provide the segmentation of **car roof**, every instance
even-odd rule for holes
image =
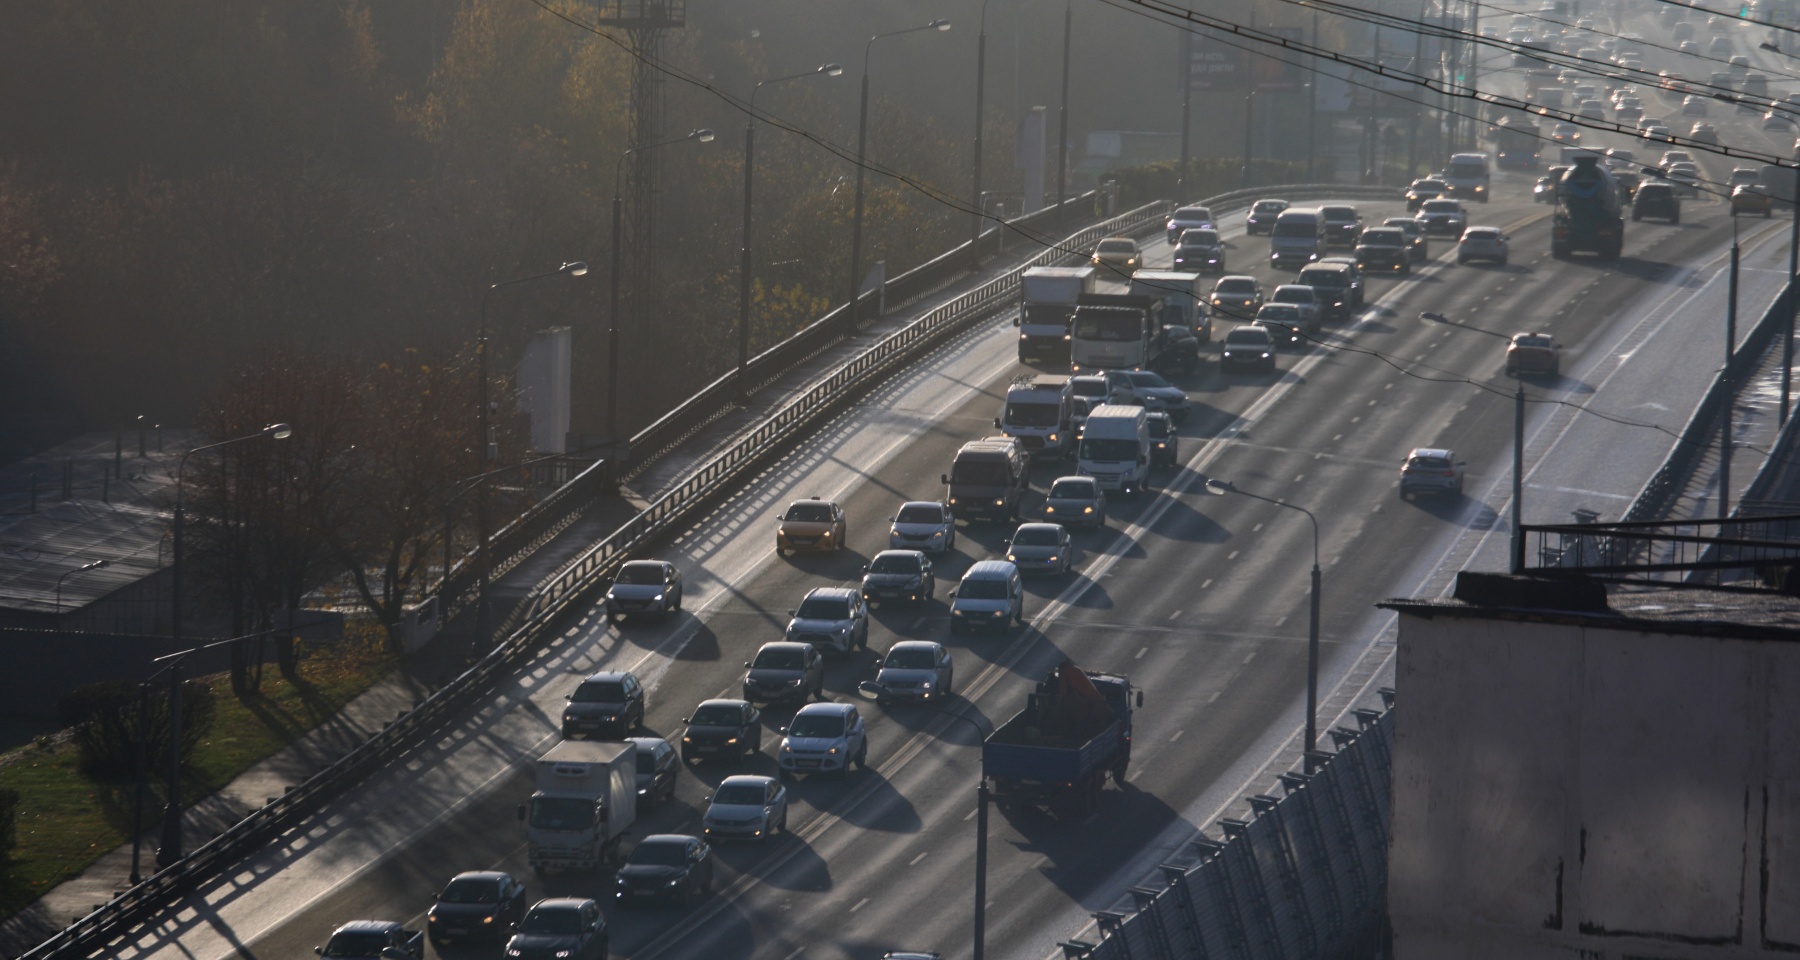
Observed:
[[[531,910],[536,911],[540,909],[561,910],[569,910],[580,909],[589,904],[596,903],[592,899],[573,897],[559,897],[540,900],[532,906]]]
[[[353,920],[339,925],[334,932],[339,933],[383,933],[401,926],[396,921],[373,920]]]
[[[713,698],[702,701],[697,707],[714,706],[731,706],[740,707],[747,706],[748,702],[740,699],[718,698]]]
[[[758,651],[787,649],[802,650],[813,649],[811,644],[793,641],[779,640],[766,642],[759,647]]]
[[[1350,272],[1350,265],[1340,260],[1322,260],[1309,264],[1302,268],[1302,273],[1323,269],[1331,272],[1346,273]]]
[[[765,786],[769,783],[774,781],[774,778],[765,775],[745,774],[736,774],[725,778],[719,783],[720,787],[730,784],[752,784]]]
[[[1027,522],[1019,525],[1015,530],[1015,534],[1027,530],[1052,530],[1063,529],[1060,524],[1044,522]]]
[[[854,705],[846,703],[830,702],[817,702],[807,704],[798,710],[794,716],[809,715],[845,716],[854,711]],[[756,779],[769,779],[764,776]]]
[[[652,834],[641,839],[636,846],[641,847],[648,845],[680,845],[684,847],[697,841],[695,837],[679,834]]]
[[[626,737],[624,741],[633,743],[643,750],[654,752],[659,746],[673,749],[666,739],[658,737],[642,736]]]
[[[1013,563],[1001,560],[983,560],[971,565],[962,579],[992,579],[1009,578],[1017,573],[1017,568]]]
[[[1421,447],[1412,449],[1408,457],[1429,457],[1449,459],[1453,458],[1454,454],[1451,450],[1444,448],[1436,448]]]
[[[1097,483],[1096,479],[1092,476],[1078,475],[1068,475],[1059,477],[1051,481],[1052,485],[1068,481],[1073,481],[1091,485]]]
[[[647,559],[640,559],[636,560],[627,561],[623,566],[629,567],[634,566],[654,566],[660,568],[666,568],[673,565],[670,562],[661,560]]]
[[[585,677],[583,682],[618,682],[630,675],[629,671],[606,670],[594,672]]]
[[[927,559],[923,551],[903,549],[887,549],[877,553],[871,560],[878,559],[885,556],[897,556],[915,559],[923,560]],[[805,647],[806,644],[799,644]]]
[[[935,651],[943,649],[943,645],[935,641],[923,640],[906,640],[896,642],[889,647],[889,652],[901,649],[923,649]],[[1058,526],[1053,524],[1044,524],[1040,526]]]
[[[501,871],[483,870],[474,870],[458,873],[452,878],[451,882],[467,880],[468,881],[499,881],[505,879],[509,879],[511,875]]]
[[[913,500],[903,502],[900,506],[901,510],[910,507],[933,507],[944,508],[945,505],[939,501],[925,501]]]
[[[850,588],[838,587],[820,587],[809,590],[804,599],[810,599],[815,597],[831,599],[849,599],[855,595],[856,591]]]

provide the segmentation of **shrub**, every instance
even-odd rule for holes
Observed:
[[[104,780],[134,780],[138,770],[138,748],[141,733],[146,745],[145,768],[155,770],[167,763],[167,744],[169,737],[169,714],[166,687],[152,688],[147,704],[140,708],[138,682],[117,680],[85,685],[69,692],[60,703],[65,723],[71,728],[80,752],[81,769],[91,777]],[[185,763],[197,744],[210,730],[217,709],[210,686],[196,681],[183,682],[182,743],[180,752]],[[146,725],[140,732],[140,716]]]
[[[1118,180],[1120,187],[1120,209],[1129,209],[1157,199],[1173,197],[1176,191],[1178,161],[1169,161],[1111,171],[1100,178]],[[1242,187],[1242,160],[1230,157],[1190,158],[1191,185],[1187,192],[1189,198],[1196,200],[1233,191]],[[1299,161],[1256,158],[1251,170],[1250,186],[1291,184],[1305,180],[1306,163]]]

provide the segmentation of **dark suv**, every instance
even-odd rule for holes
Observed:
[[[1336,320],[1346,319],[1360,307],[1360,290],[1352,283],[1351,268],[1345,265],[1316,263],[1303,269],[1299,275],[1298,283],[1313,287],[1321,311],[1325,318]]]
[[[605,960],[608,954],[608,934],[605,920],[597,903],[590,899],[552,898],[540,901],[529,910],[506,945],[505,956],[519,960]]]
[[[568,696],[562,719],[562,733],[566,739],[582,735],[603,736],[618,740],[643,725],[645,713],[645,691],[633,673],[620,671],[602,671],[589,676]]]
[[[1680,200],[1673,184],[1666,181],[1656,180],[1641,184],[1634,195],[1631,219],[1637,221],[1650,217],[1665,219],[1672,224],[1680,223]]]
[[[1362,229],[1361,217],[1353,206],[1341,205],[1320,206],[1321,217],[1324,222],[1326,241],[1327,246],[1353,248],[1358,240]]]
[[[1399,228],[1382,226],[1364,231],[1355,250],[1356,261],[1365,269],[1398,273],[1404,275],[1410,272],[1411,256],[1409,239]]]

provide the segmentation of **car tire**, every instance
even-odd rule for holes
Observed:
[[[570,728],[565,725],[561,729],[562,738],[566,740],[576,739],[576,737],[573,733]]]
[[[852,761],[858,770],[867,770],[866,751],[867,753],[866,740],[859,749],[858,753]]]
[[[680,758],[683,764],[690,765],[695,762],[693,756],[685,749],[680,752]]]
[[[952,671],[946,678],[942,689],[940,693],[941,697],[949,697],[953,691],[954,675]]]

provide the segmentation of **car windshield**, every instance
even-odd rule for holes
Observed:
[[[1252,295],[1256,292],[1257,284],[1254,279],[1227,279],[1219,282],[1215,288],[1215,293],[1231,295]]]
[[[662,584],[665,580],[663,568],[659,563],[639,562],[624,564],[615,582],[626,584]]]
[[[1270,343],[1269,336],[1266,331],[1252,328],[1238,328],[1227,334],[1226,342],[1227,346],[1252,347],[1267,347]]]
[[[440,902],[458,904],[491,904],[499,902],[499,881],[495,878],[460,878],[451,880],[439,898]]]
[[[579,909],[572,907],[539,907],[532,908],[518,925],[517,931],[522,934],[551,935],[573,935],[581,932],[581,919]]]
[[[889,651],[883,665],[887,668],[906,669],[933,669],[936,664],[936,656],[930,648],[908,647],[897,647]]]
[[[1148,388],[1162,388],[1172,386],[1163,377],[1156,373],[1148,371],[1135,371],[1128,374],[1129,379],[1135,387]]]
[[[1340,272],[1333,270],[1308,269],[1301,272],[1298,277],[1298,281],[1302,284],[1314,287],[1337,287],[1346,285],[1347,278]]]
[[[942,523],[944,518],[944,511],[941,505],[935,504],[908,504],[902,506],[897,515],[895,522],[921,524]]]
[[[1399,246],[1404,244],[1404,235],[1400,230],[1385,228],[1377,228],[1364,231],[1361,236],[1361,243],[1370,246]]]
[[[1255,204],[1253,208],[1253,213],[1260,214],[1276,213],[1286,208],[1286,204],[1279,201],[1262,201]]]
[[[1059,535],[1054,527],[1035,526],[1033,527],[1022,527],[1015,532],[1012,543],[1016,546],[1056,546],[1059,542]]]
[[[1274,235],[1280,237],[1311,237],[1317,234],[1318,228],[1313,221],[1301,219],[1278,222],[1274,228]]]
[[[576,690],[573,697],[574,702],[587,703],[622,703],[627,699],[622,681],[615,680],[589,680],[583,682]]]
[[[1083,438],[1080,449],[1080,458],[1093,461],[1127,461],[1135,459],[1138,454],[1138,442],[1127,439],[1113,439]]]
[[[1060,404],[1023,402],[1007,402],[1004,417],[1005,423],[1015,426],[1035,427],[1056,426],[1061,410]],[[915,522],[931,522],[929,521],[911,521]]]
[[[743,714],[739,707],[729,704],[703,705],[696,709],[690,721],[691,726],[737,726],[742,720]]]
[[[1324,207],[1322,211],[1323,216],[1327,221],[1338,222],[1347,222],[1356,220],[1356,213],[1353,207]]]
[[[1449,469],[1451,465],[1447,458],[1432,456],[1413,456],[1408,463],[1409,468],[1421,469],[1442,470]]]
[[[832,518],[832,512],[829,504],[820,502],[803,502],[791,505],[784,517],[785,520],[799,522],[830,522]]]
[[[1171,431],[1170,421],[1165,417],[1149,417],[1146,421],[1149,434],[1153,439],[1164,439],[1168,437]]]
[[[1101,253],[1135,253],[1137,248],[1134,241],[1128,240],[1104,240],[1099,243],[1097,251]]]
[[[870,572],[880,574],[911,574],[918,573],[920,569],[917,559],[911,556],[890,554],[877,556],[870,565]]]
[[[1142,336],[1142,314],[1121,310],[1109,310],[1099,313],[1077,310],[1072,332],[1076,339],[1094,341],[1125,341],[1136,340]]]
[[[1311,287],[1287,285],[1277,289],[1274,294],[1273,301],[1279,303],[1302,304],[1309,304],[1316,301]]]
[[[382,949],[390,945],[391,941],[386,933],[371,932],[367,933],[338,933],[331,938],[323,952],[323,956],[330,957],[365,958],[379,956]]]
[[[1520,335],[1513,340],[1518,346],[1528,348],[1540,348],[1547,349],[1551,347],[1553,342],[1549,336],[1539,335]]]
[[[846,619],[849,615],[848,604],[846,600],[840,597],[810,597],[802,601],[795,615],[800,619],[835,620]]]
[[[1472,229],[1465,232],[1464,239],[1468,240],[1485,241],[1493,241],[1498,239],[1498,232],[1494,230],[1486,230]]]
[[[1173,218],[1178,221],[1188,221],[1209,222],[1213,219],[1209,208],[1195,206],[1193,207],[1184,207],[1177,210]]]
[[[1047,496],[1054,499],[1093,499],[1095,492],[1095,486],[1091,481],[1075,479],[1067,479],[1054,482]]]
[[[724,783],[719,787],[713,798],[713,803],[731,805],[761,805],[766,797],[766,790],[761,783]]]
[[[952,485],[963,485],[1000,487],[1007,486],[1010,480],[1006,466],[1002,461],[994,460],[964,461],[960,460],[953,464],[952,473]]]
[[[1007,595],[1007,582],[997,578],[971,578],[963,580],[958,589],[958,596],[963,599],[1005,599]]]
[[[1184,232],[1180,240],[1180,247],[1191,247],[1210,248],[1218,245],[1219,237],[1216,231],[1208,229],[1191,229]]]
[[[1300,315],[1297,307],[1290,305],[1268,305],[1259,310],[1255,319],[1260,322],[1268,322],[1297,323]]]
[[[547,830],[568,830],[585,829],[593,824],[596,812],[595,804],[591,801],[577,797],[536,797],[531,800],[529,823],[531,827]]]
[[[801,669],[804,665],[804,655],[801,648],[788,646],[780,647],[765,647],[758,652],[753,661],[753,668],[778,669]]]
[[[844,733],[844,717],[840,715],[822,714],[803,714],[795,715],[787,734],[796,737],[838,737]]]
[[[687,847],[686,842],[649,839],[642,842],[633,850],[628,862],[634,865],[679,866],[685,863],[687,858]]]
[[[1422,208],[1425,213],[1456,213],[1462,211],[1459,202],[1454,200],[1431,200],[1424,203]]]
[[[656,756],[651,748],[639,743],[636,755],[636,771],[640,774],[654,774],[656,770]]]

